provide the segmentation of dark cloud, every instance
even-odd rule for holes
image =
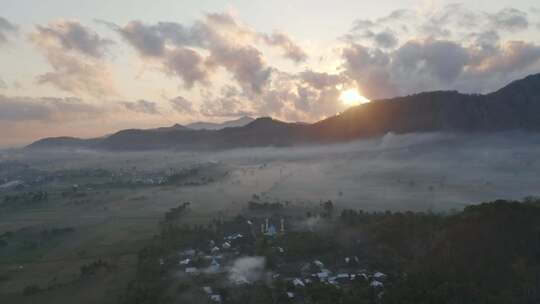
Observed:
[[[347,66],[351,71],[357,71],[361,72],[363,70],[373,66],[386,66],[390,61],[389,55],[379,49],[375,48],[370,49],[370,48],[357,44],[351,44],[348,48],[343,49],[343,57],[345,58]]]
[[[386,30],[388,31],[383,31],[375,34],[373,35],[373,39],[375,43],[378,47],[385,48],[391,48],[395,47],[398,43],[398,39],[397,38],[393,32]]]
[[[6,19],[0,16],[0,46],[8,41],[8,36],[16,34],[18,31],[18,27],[14,24],[10,22]]]
[[[457,89],[472,93],[479,93],[494,90],[504,83],[537,71],[540,66],[540,46],[520,41],[510,41],[501,44],[497,42],[499,37],[493,33],[482,33],[477,40],[473,41],[470,45],[447,40],[410,40],[393,51],[386,51],[376,48],[371,48],[357,44],[351,44],[343,50],[343,55],[345,75],[356,82],[366,96],[371,99],[384,98],[414,93],[427,90],[448,89]]]
[[[62,20],[50,23],[46,26],[36,26],[36,31],[33,35],[33,40],[53,40],[65,50],[72,50],[88,56],[99,58],[103,56],[107,46],[113,43],[111,40],[102,38],[95,32],[76,21]],[[47,42],[42,42],[43,44]]]
[[[159,57],[165,55],[167,44],[172,44],[176,46],[187,46],[200,45],[200,41],[198,41],[197,33],[185,27],[181,24],[172,22],[159,22],[153,25],[144,23],[138,20],[129,22],[126,26],[122,27],[109,24],[116,31],[132,46],[138,51],[141,56],[150,56]]]
[[[37,98],[31,97],[11,97],[0,95],[0,121],[10,121],[14,122],[29,121],[41,121],[45,122],[54,121],[71,121],[84,118],[90,118],[98,116],[102,114],[102,110],[77,98],[61,98],[41,97]]]
[[[495,28],[510,31],[516,31],[523,30],[528,28],[529,24],[527,13],[517,9],[513,8],[506,8],[494,14],[488,14],[488,18],[492,23]]]
[[[392,75],[390,69],[390,54],[385,53],[378,49],[372,49],[359,45],[352,45],[343,51],[345,75],[356,82],[356,85],[364,95],[370,99],[376,99],[384,97],[394,96],[400,93],[399,87],[392,81]]]
[[[186,114],[190,115],[195,113],[197,111],[196,110],[193,106],[192,102],[191,102],[182,96],[178,96],[174,98],[169,100],[169,102],[174,111],[181,114]]]
[[[267,44],[278,47],[281,49],[285,57],[297,63],[307,61],[308,56],[304,50],[299,46],[287,35],[283,33],[276,32],[270,35],[262,34],[263,39]]]
[[[183,80],[187,87],[191,87],[198,82],[208,84],[207,80],[217,66],[227,70],[243,89],[255,92],[261,92],[268,80],[272,70],[265,62],[262,52],[258,49],[257,44],[261,42],[272,47],[280,49],[285,57],[295,62],[301,62],[307,59],[307,53],[284,33],[265,34],[257,32],[239,22],[229,14],[209,13],[203,18],[194,22],[191,26],[185,26],[179,23],[165,22],[160,22],[153,24],[145,24],[139,21],[132,21],[123,27],[109,24],[117,32],[144,58],[154,59],[161,63],[166,71],[172,72]],[[196,62],[186,68],[187,63],[183,59],[191,57]],[[181,68],[171,67],[172,62],[176,66]]]
[[[127,109],[133,112],[142,113],[150,115],[155,115],[160,114],[156,103],[154,102],[141,99],[133,102],[120,102],[120,104],[124,106]]]
[[[226,44],[228,45],[217,46],[213,49],[209,60],[214,63],[223,67],[232,74],[237,81],[244,89],[259,93],[261,92],[271,73],[271,70],[268,66],[267,68],[261,53],[258,49],[250,46],[240,47]]]
[[[319,90],[324,88],[329,87],[335,86],[343,82],[342,76],[338,75],[325,73],[321,72],[316,72],[307,70],[300,73],[299,76],[302,80],[310,86]]]
[[[421,58],[424,62],[425,67],[431,75],[442,81],[451,82],[455,80],[459,75],[469,60],[469,55],[467,49],[456,43],[451,41],[427,41],[422,44],[423,58]]]
[[[204,59],[199,53],[191,49],[185,48],[178,48],[167,52],[165,56],[164,66],[167,71],[181,78],[186,88],[191,88],[196,82],[207,83],[209,71],[209,68]]]

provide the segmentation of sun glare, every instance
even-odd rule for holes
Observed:
[[[363,96],[359,94],[359,93],[357,89],[348,89],[342,91],[339,98],[345,106],[353,106],[369,102],[370,100]]]

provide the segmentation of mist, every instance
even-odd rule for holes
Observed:
[[[193,202],[202,210],[238,209],[254,194],[262,195],[263,199],[288,201],[300,205],[316,204],[325,200],[331,200],[340,208],[351,208],[377,211],[388,210],[420,210],[445,211],[462,208],[468,204],[497,199],[516,199],[539,194],[537,188],[540,178],[536,173],[540,168],[536,156],[540,151],[540,135],[522,132],[465,135],[445,133],[430,133],[397,135],[391,133],[379,138],[325,146],[306,146],[282,148],[271,147],[198,152],[164,151],[140,152],[108,152],[81,150],[73,151],[8,151],[1,154],[1,160],[15,160],[27,163],[30,167],[47,171],[90,168],[137,174],[167,174],[188,168],[196,168],[201,176],[211,177],[214,181],[203,185],[175,187],[155,187],[151,194],[143,194],[153,198],[154,203],[144,207],[162,209],[178,198]],[[144,191],[133,191],[134,196],[142,195]]]

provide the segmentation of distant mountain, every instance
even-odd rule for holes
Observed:
[[[231,127],[241,127],[246,125],[250,123],[255,120],[254,118],[246,116],[244,116],[236,120],[226,121],[222,123],[198,122],[192,123],[186,125],[187,128],[195,130],[217,130],[226,128]]]
[[[161,127],[153,129],[149,129],[152,131],[162,132],[171,131],[187,130],[191,129],[190,128],[183,126],[179,124],[175,124],[169,127]]]
[[[148,130],[123,130],[104,138],[86,140],[66,137],[44,139],[31,144],[29,148],[74,147],[117,150],[175,149],[217,149],[260,146],[288,146],[302,144],[341,142],[357,139],[381,136],[389,132],[397,133],[424,132],[492,132],[514,130],[540,131],[540,73],[514,82],[495,92],[483,95],[477,94],[462,94],[455,91],[440,91],[423,93],[402,97],[374,101],[351,108],[340,114],[313,124],[288,123],[268,118],[259,118],[243,126],[222,128],[218,130],[195,130],[181,126]]]
[[[41,139],[27,146],[27,148],[70,148],[74,147],[85,148],[91,148],[97,146],[100,142],[102,138],[88,139],[83,139],[72,137],[63,136],[65,137],[52,137]]]

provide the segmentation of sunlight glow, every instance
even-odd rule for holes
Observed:
[[[354,89],[347,89],[342,91],[339,98],[345,106],[353,106],[369,102],[370,100],[363,96],[357,91],[359,90],[352,88]]]

